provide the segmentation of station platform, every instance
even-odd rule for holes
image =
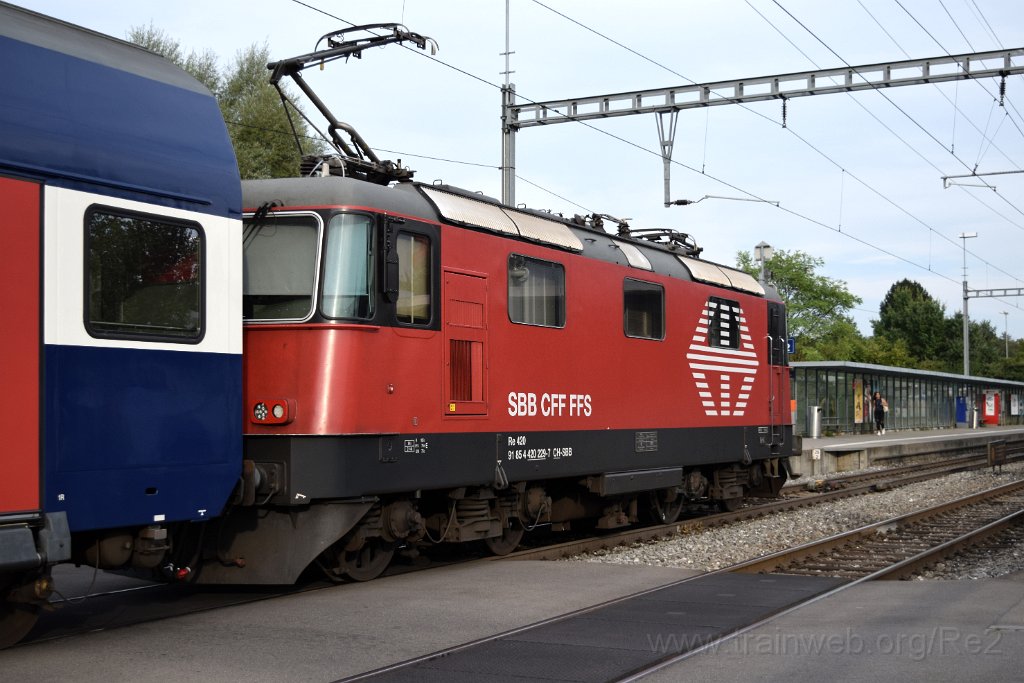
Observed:
[[[939,460],[944,457],[955,457],[978,447],[984,448],[990,442],[1004,440],[1009,444],[1024,442],[1024,426],[988,426],[973,428],[889,431],[885,435],[865,434],[850,434],[812,439],[804,437],[801,455],[790,458],[791,469],[801,476],[817,476],[866,468],[875,465],[895,465],[905,461]]]
[[[694,624],[724,624],[728,617],[723,593],[741,593],[723,584],[708,588],[703,599],[637,602],[611,620],[591,619],[586,628],[549,620],[610,600],[672,585],[697,573],[682,569],[560,561],[477,562],[432,571],[398,575],[363,584],[351,584],[39,643],[0,652],[0,681],[138,682],[337,681],[488,637],[503,636],[543,621],[551,625],[535,649],[523,636],[514,642],[516,657],[504,660],[494,678],[534,677],[549,681],[608,681],[593,663],[621,664],[614,671],[628,670],[643,647],[668,664],[645,681],[726,681],[785,680],[789,682],[909,680],[948,681],[981,680],[1023,680],[1024,664],[1024,575],[974,581],[877,582],[855,586],[746,630],[703,650],[692,636]],[[450,670],[408,670],[391,680],[453,680]],[[579,665],[548,669],[540,652],[547,658],[572,657]],[[580,646],[570,651],[557,645],[570,640]],[[769,587],[760,598],[779,599]],[[490,680],[488,673],[477,671],[475,680]]]
[[[974,681],[1024,681],[1024,573],[1007,577],[974,581],[879,581],[861,584],[780,617],[670,665],[642,680],[660,683],[683,681],[783,681],[801,683],[824,680],[872,683],[880,681],[928,681],[932,683]]]

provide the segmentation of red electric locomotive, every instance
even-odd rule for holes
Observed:
[[[785,480],[792,439],[784,305],[748,274],[700,259],[700,250],[687,236],[669,231],[604,231],[602,217],[564,219],[546,213],[516,209],[480,195],[446,186],[413,183],[409,172],[377,159],[354,131],[334,119],[298,75],[306,65],[320,62],[323,52],[271,65],[275,80],[290,75],[328,117],[339,155],[306,159],[301,178],[244,182],[244,344],[245,466],[234,509],[223,519],[216,537],[216,559],[197,576],[198,582],[290,583],[313,561],[337,577],[373,579],[401,545],[482,540],[496,553],[509,553],[527,530],[543,525],[562,530],[577,522],[615,529],[647,517],[670,522],[692,501],[731,507],[750,492],[776,493]],[[366,43],[332,42],[332,57],[360,50]],[[377,41],[429,40],[391,26],[392,36]]]

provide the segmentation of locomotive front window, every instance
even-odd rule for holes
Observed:
[[[244,234],[243,299],[244,318],[252,320],[301,320],[307,318],[312,311],[319,238],[319,219],[313,214],[272,214],[246,219]]]
[[[627,278],[624,282],[624,330],[626,335],[630,337],[658,340],[663,340],[665,335],[664,320],[664,290],[661,285]]]
[[[370,217],[357,214],[339,214],[332,217],[328,226],[327,248],[321,309],[325,317],[370,319],[373,315],[374,269],[373,223]]]
[[[512,253],[508,260],[508,308],[510,320],[515,323],[551,327],[565,327],[565,278],[564,267],[560,264],[541,260]]]
[[[85,321],[87,331],[95,337],[132,338],[196,343],[202,336],[202,320],[203,233],[197,224],[106,209],[91,209],[86,218],[87,283]]]

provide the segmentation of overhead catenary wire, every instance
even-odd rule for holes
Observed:
[[[813,31],[784,7],[778,0],[772,0],[773,3],[826,49],[849,67],[854,68],[830,46]],[[897,104],[883,91],[876,88],[875,90],[944,150],[945,146],[937,138],[913,117]],[[894,0],[936,43],[950,57],[951,53],[907,10],[899,0]],[[978,256],[972,252],[968,252],[980,260],[986,265],[1020,282],[1022,280],[1014,275]],[[1023,216],[1024,212],[1003,195],[997,193],[1001,200]],[[975,171],[977,166],[973,168],[951,151],[951,155],[968,170]],[[1024,229],[1021,225],[1012,221],[1008,221],[1013,225],[1019,228]],[[983,180],[983,184],[991,189],[996,189]],[[947,242],[952,242],[952,239],[940,234]],[[1016,304],[1003,301],[1009,305],[1019,308]],[[989,138],[983,134],[983,138],[987,140]]]
[[[895,131],[870,110],[857,98],[848,93],[848,97],[854,101],[858,106],[904,145],[908,149],[942,176],[943,171],[929,159],[918,149]],[[967,191],[965,187],[960,186],[959,189],[972,199],[982,205],[1001,219],[1019,229],[1024,230],[1024,226],[1003,214],[975,194]],[[745,0],[749,7],[795,48],[802,55],[818,68],[821,68],[778,27],[752,4],[749,0]],[[869,16],[897,46],[906,57],[911,57],[865,6],[858,0]],[[931,243],[931,236],[936,235],[952,246],[959,248],[954,239],[921,222],[929,229],[929,243]],[[975,253],[968,251],[971,255],[1020,283],[1020,278],[982,259]],[[794,132],[795,136],[845,172],[843,167]],[[984,132],[965,115],[966,120],[985,138]],[[850,174],[859,182],[864,183],[854,174]],[[927,270],[932,271],[930,262]],[[949,102],[948,97],[943,94]]]
[[[918,26],[933,42],[948,55],[951,55],[950,51],[921,23],[914,14],[909,11],[899,0],[893,0]],[[1024,131],[1015,119],[1011,117],[1011,121],[1019,133],[1024,137]],[[1012,102],[1007,102],[1008,105],[1020,119],[1021,115]],[[979,85],[990,95],[995,97],[984,84],[979,82]]]
[[[945,235],[929,225],[887,196],[853,173],[809,141],[790,128],[786,128],[790,133],[807,146],[864,187],[915,221],[927,228],[933,234],[938,236],[952,246],[959,248],[954,239]],[[539,0],[532,0],[533,3],[546,9],[562,17],[576,25],[638,56],[646,61],[683,79],[692,84],[696,82],[668,66],[648,57],[612,38],[559,11],[552,8]],[[982,259],[972,252],[968,252],[991,267],[1014,279],[1020,279],[1006,271]],[[903,139],[877,117],[858,102],[872,117],[895,136],[901,140]],[[768,121],[773,121],[772,119],[744,104],[739,104],[742,108]],[[904,143],[934,168],[941,173],[941,169],[933,164],[910,144],[904,141]],[[1023,226],[1009,219],[982,202],[981,203],[1005,220],[1023,230]],[[942,275],[932,270],[930,262],[927,267],[912,263],[917,267],[937,275]],[[842,231],[841,224],[838,229],[831,226],[826,226],[839,233],[850,236],[850,234]],[[672,159],[673,164],[680,165],[693,171],[697,170]],[[730,187],[746,194],[751,194],[743,189],[731,186],[726,183]],[[592,127],[586,122],[577,121],[579,123]],[[703,167],[700,173],[707,176]],[[707,177],[723,182],[712,176]],[[606,135],[610,134],[595,128]],[[900,259],[906,262],[911,263],[905,259]],[[529,102],[529,98],[522,98]],[[806,57],[808,56],[797,48]],[[954,281],[947,277],[951,282]]]
[[[937,272],[924,265],[911,260],[873,242],[849,232],[840,231],[834,226],[785,206],[780,206],[776,208],[796,218],[842,235],[855,242],[910,266],[930,273],[954,284],[959,284],[959,280]],[[759,201],[769,202],[756,194],[718,177],[699,170],[682,162],[671,160],[672,164],[708,178],[734,191],[741,193]],[[501,86],[486,79],[436,57],[426,55],[413,49],[414,53],[496,90],[500,91]],[[585,121],[576,121],[581,125],[605,136],[650,155],[661,158],[661,153],[613,133],[601,129]],[[937,234],[955,244],[946,237],[874,188],[852,173],[846,172],[855,180]],[[355,24],[302,0],[291,0],[295,3],[352,26]],[[839,168],[843,167],[816,148],[803,138],[796,136],[802,141]],[[651,59],[643,57],[648,61],[658,65],[685,79],[685,77]],[[517,91],[517,97],[526,102],[537,103]],[[753,112],[767,120],[772,120],[758,112]],[[547,6],[534,0],[538,4],[547,9]],[[624,48],[639,55],[634,49]],[[1003,273],[997,266],[991,266]],[[984,260],[972,253],[977,259]]]
[[[796,23],[846,66],[852,68],[856,74],[857,70],[804,23],[796,17],[777,0],[771,1]],[[945,145],[930,131],[914,117],[898,104],[883,90],[879,88],[873,89],[901,113],[923,133],[945,150]],[[971,166],[953,152],[949,154],[966,169],[970,170]],[[1019,208],[1011,204],[1014,209],[1024,217],[1024,212]],[[1004,201],[1010,202],[1004,198]],[[895,0],[899,4],[899,0]]]

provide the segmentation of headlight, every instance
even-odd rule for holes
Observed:
[[[254,424],[271,425],[289,424],[294,418],[295,412],[295,402],[288,399],[275,399],[271,400],[259,400],[252,405],[251,420]]]

